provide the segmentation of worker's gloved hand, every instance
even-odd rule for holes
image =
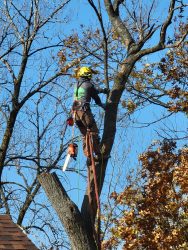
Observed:
[[[100,106],[105,110],[106,110],[107,106],[107,105],[103,103],[102,102]]]
[[[101,88],[97,87],[97,92],[99,93],[108,94],[110,91],[110,89],[106,88]]]
[[[111,91],[107,88],[104,88],[102,91],[102,93],[107,94]]]

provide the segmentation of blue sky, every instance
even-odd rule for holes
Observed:
[[[112,158],[110,159],[106,178],[106,182],[111,181],[112,171],[114,172],[114,182],[119,180],[120,184],[118,188],[119,192],[125,183],[125,174],[128,174],[130,170],[134,168],[136,169],[138,164],[137,156],[145,150],[150,145],[152,141],[160,139],[160,136],[164,134],[164,128],[168,133],[168,130],[174,128],[178,131],[187,129],[187,117],[183,114],[176,114],[172,117],[167,118],[159,122],[147,127],[142,127],[146,123],[154,121],[160,118],[166,112],[161,108],[157,106],[148,106],[142,110],[138,110],[135,114],[131,116],[131,122],[129,119],[125,119],[122,129],[118,123],[116,140],[112,152]],[[94,27],[97,27],[98,23],[95,17],[93,10],[90,9],[86,1],[78,0],[73,0],[66,11],[67,17],[71,21],[64,25],[56,25],[53,31],[52,29],[50,34],[53,34],[60,29],[67,34],[73,30],[77,32],[80,30],[80,25],[82,24]],[[83,178],[76,174],[68,172],[57,171],[58,175],[61,176],[64,183],[73,199],[78,205],[80,207],[83,195],[85,191],[86,183]],[[58,83],[62,85],[58,90],[59,98],[66,91],[70,96],[69,100],[66,104],[68,110],[70,107],[70,101],[72,97],[73,89],[70,88],[71,84],[75,82],[75,79],[61,78]],[[76,168],[80,172],[82,168],[86,169],[85,163],[86,159],[83,155],[81,140],[78,144],[79,146],[79,151],[77,161],[72,161],[70,167]],[[55,123],[58,129],[55,132],[50,140],[52,147],[56,147],[55,142],[56,138],[60,143],[59,134],[60,129],[66,118],[65,116],[60,116]],[[30,84],[32,80],[36,80],[40,77],[37,71],[38,64],[36,64],[34,73],[29,69],[26,77],[25,84]],[[158,1],[160,5],[159,10],[155,15],[159,18],[164,14],[169,1]],[[145,59],[147,60],[158,61],[163,56],[163,52],[160,52]],[[95,106],[92,106],[93,113],[96,115],[98,121],[103,113],[101,109]],[[11,172],[13,181],[15,177],[15,171],[6,171],[3,176],[9,178]],[[71,136],[71,128],[68,128],[65,138],[67,142]],[[34,111],[34,103],[38,97],[32,100],[30,104],[30,111]],[[31,135],[33,127],[27,129],[29,139],[32,141],[33,139]],[[48,106],[48,99],[45,103],[48,108],[48,112],[55,107],[52,104]],[[104,198],[108,192],[108,186],[106,185],[103,191]],[[52,65],[48,73],[46,74],[51,74],[56,65]],[[20,116],[22,122],[26,121],[23,113]],[[75,135],[79,137],[80,133],[77,128],[75,131]],[[120,159],[118,166],[116,166],[116,162]],[[60,162],[63,166],[64,159]],[[108,21],[105,16],[105,22],[108,23]],[[24,133],[24,131],[20,131],[20,135]],[[181,141],[178,141],[178,142],[181,147]],[[28,171],[27,176],[29,176],[30,172]],[[104,101],[104,96],[101,97]],[[100,132],[102,133],[102,126]],[[19,136],[17,140],[19,143]],[[123,151],[119,150],[120,147]]]

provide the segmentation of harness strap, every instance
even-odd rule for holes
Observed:
[[[78,91],[82,83],[79,83],[79,81],[77,81],[76,92],[75,96],[77,100],[78,96]]]
[[[76,89],[75,93],[74,100],[73,104],[72,109],[77,111],[81,110],[86,111],[90,109],[90,102],[84,102],[80,100],[78,100],[78,95],[79,89],[81,86],[83,82],[84,81],[79,82],[81,81],[77,81]]]

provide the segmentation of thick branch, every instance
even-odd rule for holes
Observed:
[[[24,39],[22,35],[20,33],[17,26],[16,25],[13,20],[13,18],[10,14],[8,5],[8,1],[6,0],[5,3],[5,13],[15,33],[15,34],[21,43],[24,44]]]
[[[165,49],[167,46],[166,44],[165,46],[166,35],[167,29],[171,23],[175,9],[174,8],[175,4],[175,0],[171,0],[171,2],[169,8],[168,15],[161,28],[160,35],[160,39],[157,45],[154,46],[150,48],[144,49],[137,53],[138,58],[137,60],[146,55],[152,53]],[[147,40],[152,36],[153,32],[150,34],[148,34]]]
[[[119,13],[119,8],[120,4],[124,2],[124,0],[114,0],[113,5],[114,10],[118,15]]]
[[[8,61],[3,58],[1,59],[0,59],[5,65],[7,68],[7,69],[10,73],[10,74],[12,77],[13,82],[17,81],[16,80],[16,78],[13,70],[11,66]]]
[[[43,26],[51,20],[62,8],[68,4],[71,0],[68,0],[66,1],[56,8],[48,17],[39,24],[39,28],[43,27]]]
[[[108,15],[113,26],[116,32],[118,32],[119,35],[122,39],[122,41],[126,46],[129,49],[132,44],[135,43],[128,29],[121,19],[120,20],[119,14],[116,10],[115,12],[112,4],[110,0],[104,0],[105,5]]]
[[[10,214],[10,210],[8,202],[8,198],[6,197],[4,192],[3,187],[0,187],[0,201],[2,201],[3,205],[4,209],[5,207],[6,213],[7,214],[11,215]],[[0,204],[0,209],[1,207],[1,202]]]
[[[166,32],[168,27],[171,23],[174,12],[175,2],[176,2],[175,0],[171,0],[169,8],[168,16],[161,29],[160,36],[160,42],[159,42],[163,47],[165,42],[166,36]]]
[[[26,197],[25,201],[19,213],[18,220],[17,219],[17,224],[21,226],[26,213],[27,212],[37,193],[40,188],[41,185],[38,182],[37,185],[35,180],[32,185],[28,191],[28,193]],[[32,191],[33,189],[33,193]]]
[[[18,110],[15,110],[15,109],[11,111],[10,114],[9,118],[7,122],[7,126],[4,134],[1,146],[0,157],[0,186],[1,184],[1,177],[4,165],[4,161],[5,161],[6,154],[9,144],[13,131],[14,125],[16,121],[16,118],[18,114]]]

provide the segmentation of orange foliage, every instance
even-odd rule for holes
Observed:
[[[187,80],[188,70],[188,45],[187,41],[185,41],[175,47],[168,50],[163,58],[159,62],[151,63],[147,63],[143,65],[143,68],[138,70],[135,68],[132,72],[130,76],[131,80],[129,85],[127,85],[127,90],[133,94],[133,101],[136,96],[136,101],[142,105],[143,102],[156,103],[164,107],[171,112],[178,112],[180,111],[188,114],[188,84]],[[128,109],[128,111],[134,112],[138,105],[132,105],[130,109],[128,104],[123,100],[123,107]],[[179,32],[183,34],[187,28],[187,24],[182,23],[179,28]]]
[[[188,148],[185,147],[176,153],[176,143],[169,141],[165,141],[156,148],[152,147],[139,157],[142,164],[142,168],[140,174],[140,186],[136,181],[131,185],[125,188],[123,192],[118,194],[114,191],[111,195],[111,198],[119,208],[125,208],[117,219],[116,215],[112,216],[113,226],[111,229],[111,237],[107,240],[103,242],[103,249],[111,249],[119,246],[123,246],[122,249],[131,250],[144,249],[153,250],[188,249],[188,236],[187,232],[188,224]]]

